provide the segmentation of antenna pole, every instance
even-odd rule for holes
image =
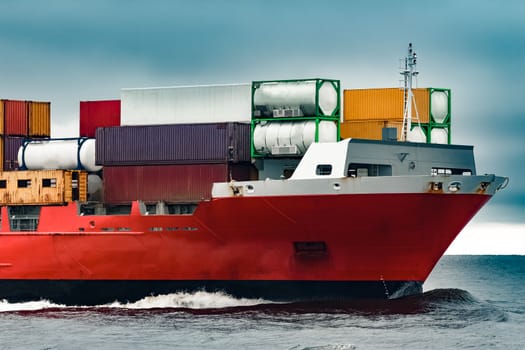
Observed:
[[[412,105],[414,97],[412,90],[413,77],[417,76],[420,73],[416,71],[416,67],[417,55],[413,50],[412,43],[409,43],[407,55],[404,60],[404,69],[400,72],[404,77],[404,112],[403,119],[402,138],[403,142],[408,140],[408,134],[411,128],[412,120]]]

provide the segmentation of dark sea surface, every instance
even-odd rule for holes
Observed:
[[[274,304],[259,300],[235,299],[223,294],[195,293],[151,297],[129,305],[115,304],[96,307],[64,307],[43,302],[15,304],[0,302],[0,349],[292,349],[333,350],[354,349],[525,349],[525,256],[444,256],[426,283],[423,294],[396,300],[335,303],[310,303]]]

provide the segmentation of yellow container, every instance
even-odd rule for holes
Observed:
[[[29,136],[50,137],[51,132],[50,127],[50,102],[43,102],[29,101]]]
[[[340,124],[340,135],[342,139],[349,138],[354,138],[376,140],[382,140],[382,128],[397,128],[397,139],[400,140],[401,138],[402,125],[402,121],[394,121],[384,120],[380,121],[376,120],[359,120],[357,121],[346,121]]]
[[[366,89],[344,90],[343,98],[344,114],[344,121],[364,121],[377,120],[402,121],[404,112],[404,90],[400,88],[376,88],[372,89]],[[426,88],[413,89],[415,103],[412,108],[413,112],[413,121],[417,122],[415,105],[417,108],[417,113],[419,116],[419,122],[423,123],[427,123],[429,119],[429,103],[430,89]]]
[[[34,171],[18,171],[0,172],[0,205],[52,205],[63,204],[74,201],[80,201],[82,202],[87,200],[87,174],[85,171],[55,170],[36,170]]]

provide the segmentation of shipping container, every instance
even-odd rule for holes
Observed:
[[[0,205],[52,205],[63,204],[74,201],[87,201],[87,173],[83,171],[42,170],[40,171],[22,171],[0,172]]]
[[[376,140],[382,140],[383,128],[397,128],[397,139],[401,141],[401,134],[403,125],[402,121],[391,121],[385,120],[381,121],[375,120],[359,120],[355,121],[346,121],[340,124],[340,135],[342,139],[351,138],[367,139]]]
[[[121,105],[120,100],[101,100],[99,101],[80,101],[80,108],[79,135],[81,137],[95,137],[96,129],[100,127],[120,126],[121,110]]]
[[[103,166],[116,165],[137,165],[178,164],[232,162],[241,162],[250,161],[250,125],[242,123],[213,123],[209,124],[182,124],[157,126],[153,125],[145,126],[130,126],[99,128],[96,134],[96,163]]]
[[[1,135],[0,136],[0,172],[3,171],[4,171],[4,161],[5,157],[4,153],[5,147],[5,136]]]
[[[29,136],[33,137],[50,137],[51,132],[50,115],[50,102],[44,102],[28,101],[28,111],[29,115],[28,126],[28,132]]]
[[[27,101],[11,100],[4,100],[4,129],[5,135],[14,136],[28,136],[28,105]]]
[[[375,88],[371,89],[366,89],[344,90],[344,111],[343,113],[345,121],[369,120],[379,120],[402,121],[404,114],[404,90],[400,88]],[[416,107],[420,123],[428,123],[430,112],[429,104],[430,94],[433,89],[423,88],[413,89],[415,103],[412,107],[412,120],[417,123],[416,112]]]
[[[0,135],[4,135],[5,133],[5,127],[4,129],[5,123],[5,100],[0,100]]]
[[[233,85],[218,85],[148,88],[121,89],[121,125],[149,125],[195,123],[240,122],[251,122],[251,84],[237,84]]]
[[[318,79],[299,79],[294,80],[256,81],[252,82],[252,118],[273,118],[308,117],[331,117],[340,118],[340,80]]]
[[[20,148],[23,144],[24,140],[28,140],[26,137],[12,136],[5,136],[1,139],[3,140],[4,153],[3,151],[4,157],[3,162],[4,166],[3,171],[10,171],[19,169],[18,157],[18,153]]]
[[[212,186],[214,182],[227,182],[231,180],[257,180],[257,171],[251,163],[233,164],[222,163],[218,164],[163,165],[135,166],[105,166],[103,172],[104,201],[111,204],[119,204],[128,203],[135,200],[141,200],[145,202],[154,202],[163,201],[169,203],[194,203],[211,198]]]

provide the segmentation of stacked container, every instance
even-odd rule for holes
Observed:
[[[63,204],[73,201],[87,201],[87,173],[83,171],[53,170],[41,170],[39,171],[30,171],[0,172],[0,205],[52,205]]]
[[[167,125],[148,125],[99,128],[96,134],[96,163],[103,166],[104,201],[111,204],[122,204],[137,200],[148,202],[164,201],[170,203],[194,203],[211,198],[211,190],[213,182],[227,182],[231,180],[248,180],[257,178],[257,174],[250,161],[250,124],[230,122],[226,123],[175,124]]]
[[[397,128],[397,138],[401,140],[401,133],[403,125],[405,93],[402,88],[379,88],[377,89],[344,90],[344,120],[341,126],[341,138],[347,138],[382,139],[382,128]],[[450,109],[450,98],[451,94],[449,89],[423,88],[413,89],[414,98],[411,129],[408,135],[408,141],[440,143],[450,143],[450,124],[451,120]]]
[[[251,88],[250,84],[235,84],[231,85],[215,85],[145,88],[121,89],[121,104],[122,108],[121,125],[158,125],[167,124],[196,123],[250,122],[250,98]]]
[[[301,157],[312,142],[334,142],[338,140],[340,115],[340,84],[339,80],[317,79],[257,81],[252,82],[252,138],[251,153],[253,157],[265,158],[272,157]]]
[[[102,100],[98,101],[80,101],[80,108],[79,136],[91,138],[95,137],[96,129],[102,127],[119,126],[121,117],[121,105],[120,100]]]
[[[18,147],[22,144],[23,140],[28,138],[39,139],[50,137],[50,102],[25,101],[19,100],[0,100],[0,131],[1,137],[0,144],[0,170],[15,170],[19,168],[17,157]]]

